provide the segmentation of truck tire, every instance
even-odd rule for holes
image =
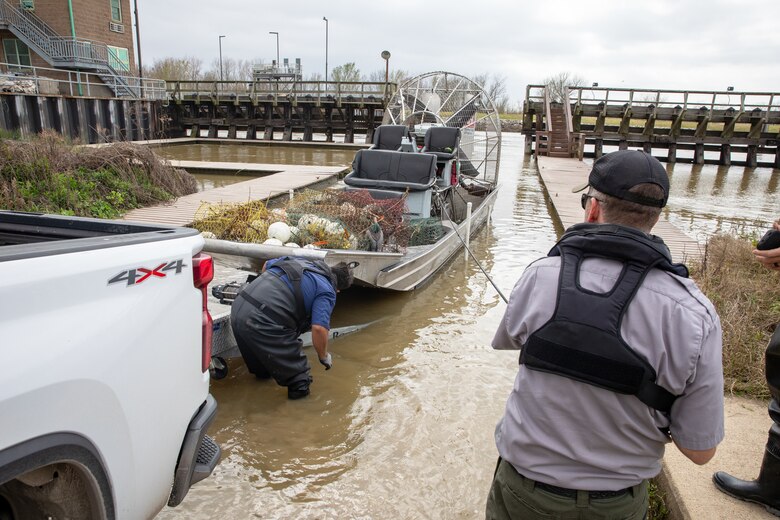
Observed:
[[[6,514],[13,519],[40,518],[58,518],[115,519],[113,496],[110,484],[96,451],[87,440],[73,434],[59,433],[33,439],[0,452],[0,514]]]

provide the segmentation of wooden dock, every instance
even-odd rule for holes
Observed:
[[[683,162],[698,164],[744,165],[750,168],[761,167],[780,168],[779,130],[780,126],[780,92],[690,91],[599,87],[595,83],[593,87],[566,87],[561,90],[541,85],[527,85],[523,112],[523,132],[526,137],[526,152],[535,147],[539,154],[552,155],[555,134],[565,129],[556,124],[556,113],[565,112],[565,121],[569,137],[575,137],[584,157],[598,158],[611,149],[641,149],[649,153],[664,154],[668,163]],[[565,146],[574,146],[573,140]]]
[[[293,141],[293,133],[301,133],[304,142],[314,141],[315,134],[324,134],[326,141],[332,142],[334,134],[343,135],[345,143],[353,143],[355,135],[366,135],[366,140],[371,141],[374,129],[381,124],[384,116],[386,103],[396,90],[396,84],[388,82],[335,82],[284,80],[274,77],[251,81],[172,81],[167,83],[169,97],[167,134],[170,138],[190,135],[195,137],[218,138],[221,131],[226,131],[228,138],[235,139],[240,131],[249,140],[270,140]]]
[[[180,161],[171,160],[171,164],[176,167],[184,168],[191,172],[199,169],[211,171],[220,170],[244,173],[253,172],[266,175],[230,185],[184,196],[172,202],[130,211],[122,218],[131,221],[186,226],[192,223],[199,208],[205,203],[238,203],[253,200],[262,200],[288,193],[291,189],[296,190],[328,180],[348,169],[340,166],[333,167],[221,162]]]
[[[583,222],[584,212],[580,206],[580,193],[572,193],[573,187],[581,185],[587,181],[591,166],[576,159],[539,156],[537,160],[537,166],[551,202],[563,227],[567,228],[575,224]],[[661,237],[670,249],[674,262],[685,262],[702,254],[702,248],[696,241],[685,234],[666,220],[662,216],[658,223],[653,229],[653,233]]]

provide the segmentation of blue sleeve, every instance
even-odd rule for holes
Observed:
[[[329,283],[327,290],[318,290],[313,301],[311,314],[312,318],[312,325],[318,325],[330,330],[330,318],[336,302],[336,295]]]

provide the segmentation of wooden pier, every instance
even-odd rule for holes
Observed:
[[[228,138],[235,139],[240,131],[249,140],[257,139],[291,141],[294,133],[301,133],[303,141],[312,141],[315,134],[324,134],[326,142],[332,142],[334,134],[343,134],[345,143],[353,143],[356,134],[365,134],[370,142],[375,127],[381,124],[386,103],[397,87],[394,83],[372,82],[344,82],[255,80],[250,82],[230,81],[176,81],[168,83],[169,104],[167,116],[171,119],[166,132],[171,137],[193,136],[215,138],[226,132]]]
[[[123,219],[131,221],[165,224],[179,226],[189,226],[195,219],[196,213],[204,203],[240,203],[252,200],[266,200],[272,197],[287,194],[291,189],[296,190],[332,179],[349,168],[341,167],[282,165],[246,163],[183,161],[170,160],[172,165],[193,172],[199,169],[211,171],[220,170],[234,172],[241,171],[245,173],[254,172],[260,176],[245,181],[181,197],[172,202],[133,210],[124,215]]]
[[[523,112],[523,132],[526,137],[526,151],[549,156],[581,156],[599,158],[604,152],[604,146],[620,149],[636,148],[651,153],[659,149],[661,159],[671,163],[680,162],[771,167],[780,168],[780,93],[717,91],[692,91],[583,87],[568,87],[558,95],[542,85],[528,85]]]
[[[538,169],[549,198],[564,229],[578,223],[583,222],[584,212],[581,206],[579,193],[572,193],[573,188],[581,185],[587,181],[590,170],[590,165],[576,159],[539,156],[537,160]],[[670,249],[674,262],[685,262],[698,257],[703,253],[702,248],[695,240],[689,237],[661,216],[659,221],[653,229],[653,233],[661,237]]]

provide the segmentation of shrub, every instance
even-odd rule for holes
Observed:
[[[147,147],[126,142],[98,147],[76,147],[66,143],[57,133],[45,133],[34,139],[22,141],[0,139],[0,207],[14,210],[35,211],[102,218],[116,218],[129,209],[155,204],[197,191],[196,180],[187,172],[173,168],[168,162],[160,159]]]
[[[751,252],[754,247],[751,240],[727,235],[716,235],[708,240],[703,258],[697,263],[691,265],[691,274],[717,309],[723,328],[723,361],[726,392],[758,398],[769,398],[764,372],[764,353],[769,340],[780,319],[780,296],[778,274],[765,268],[756,261]]]

